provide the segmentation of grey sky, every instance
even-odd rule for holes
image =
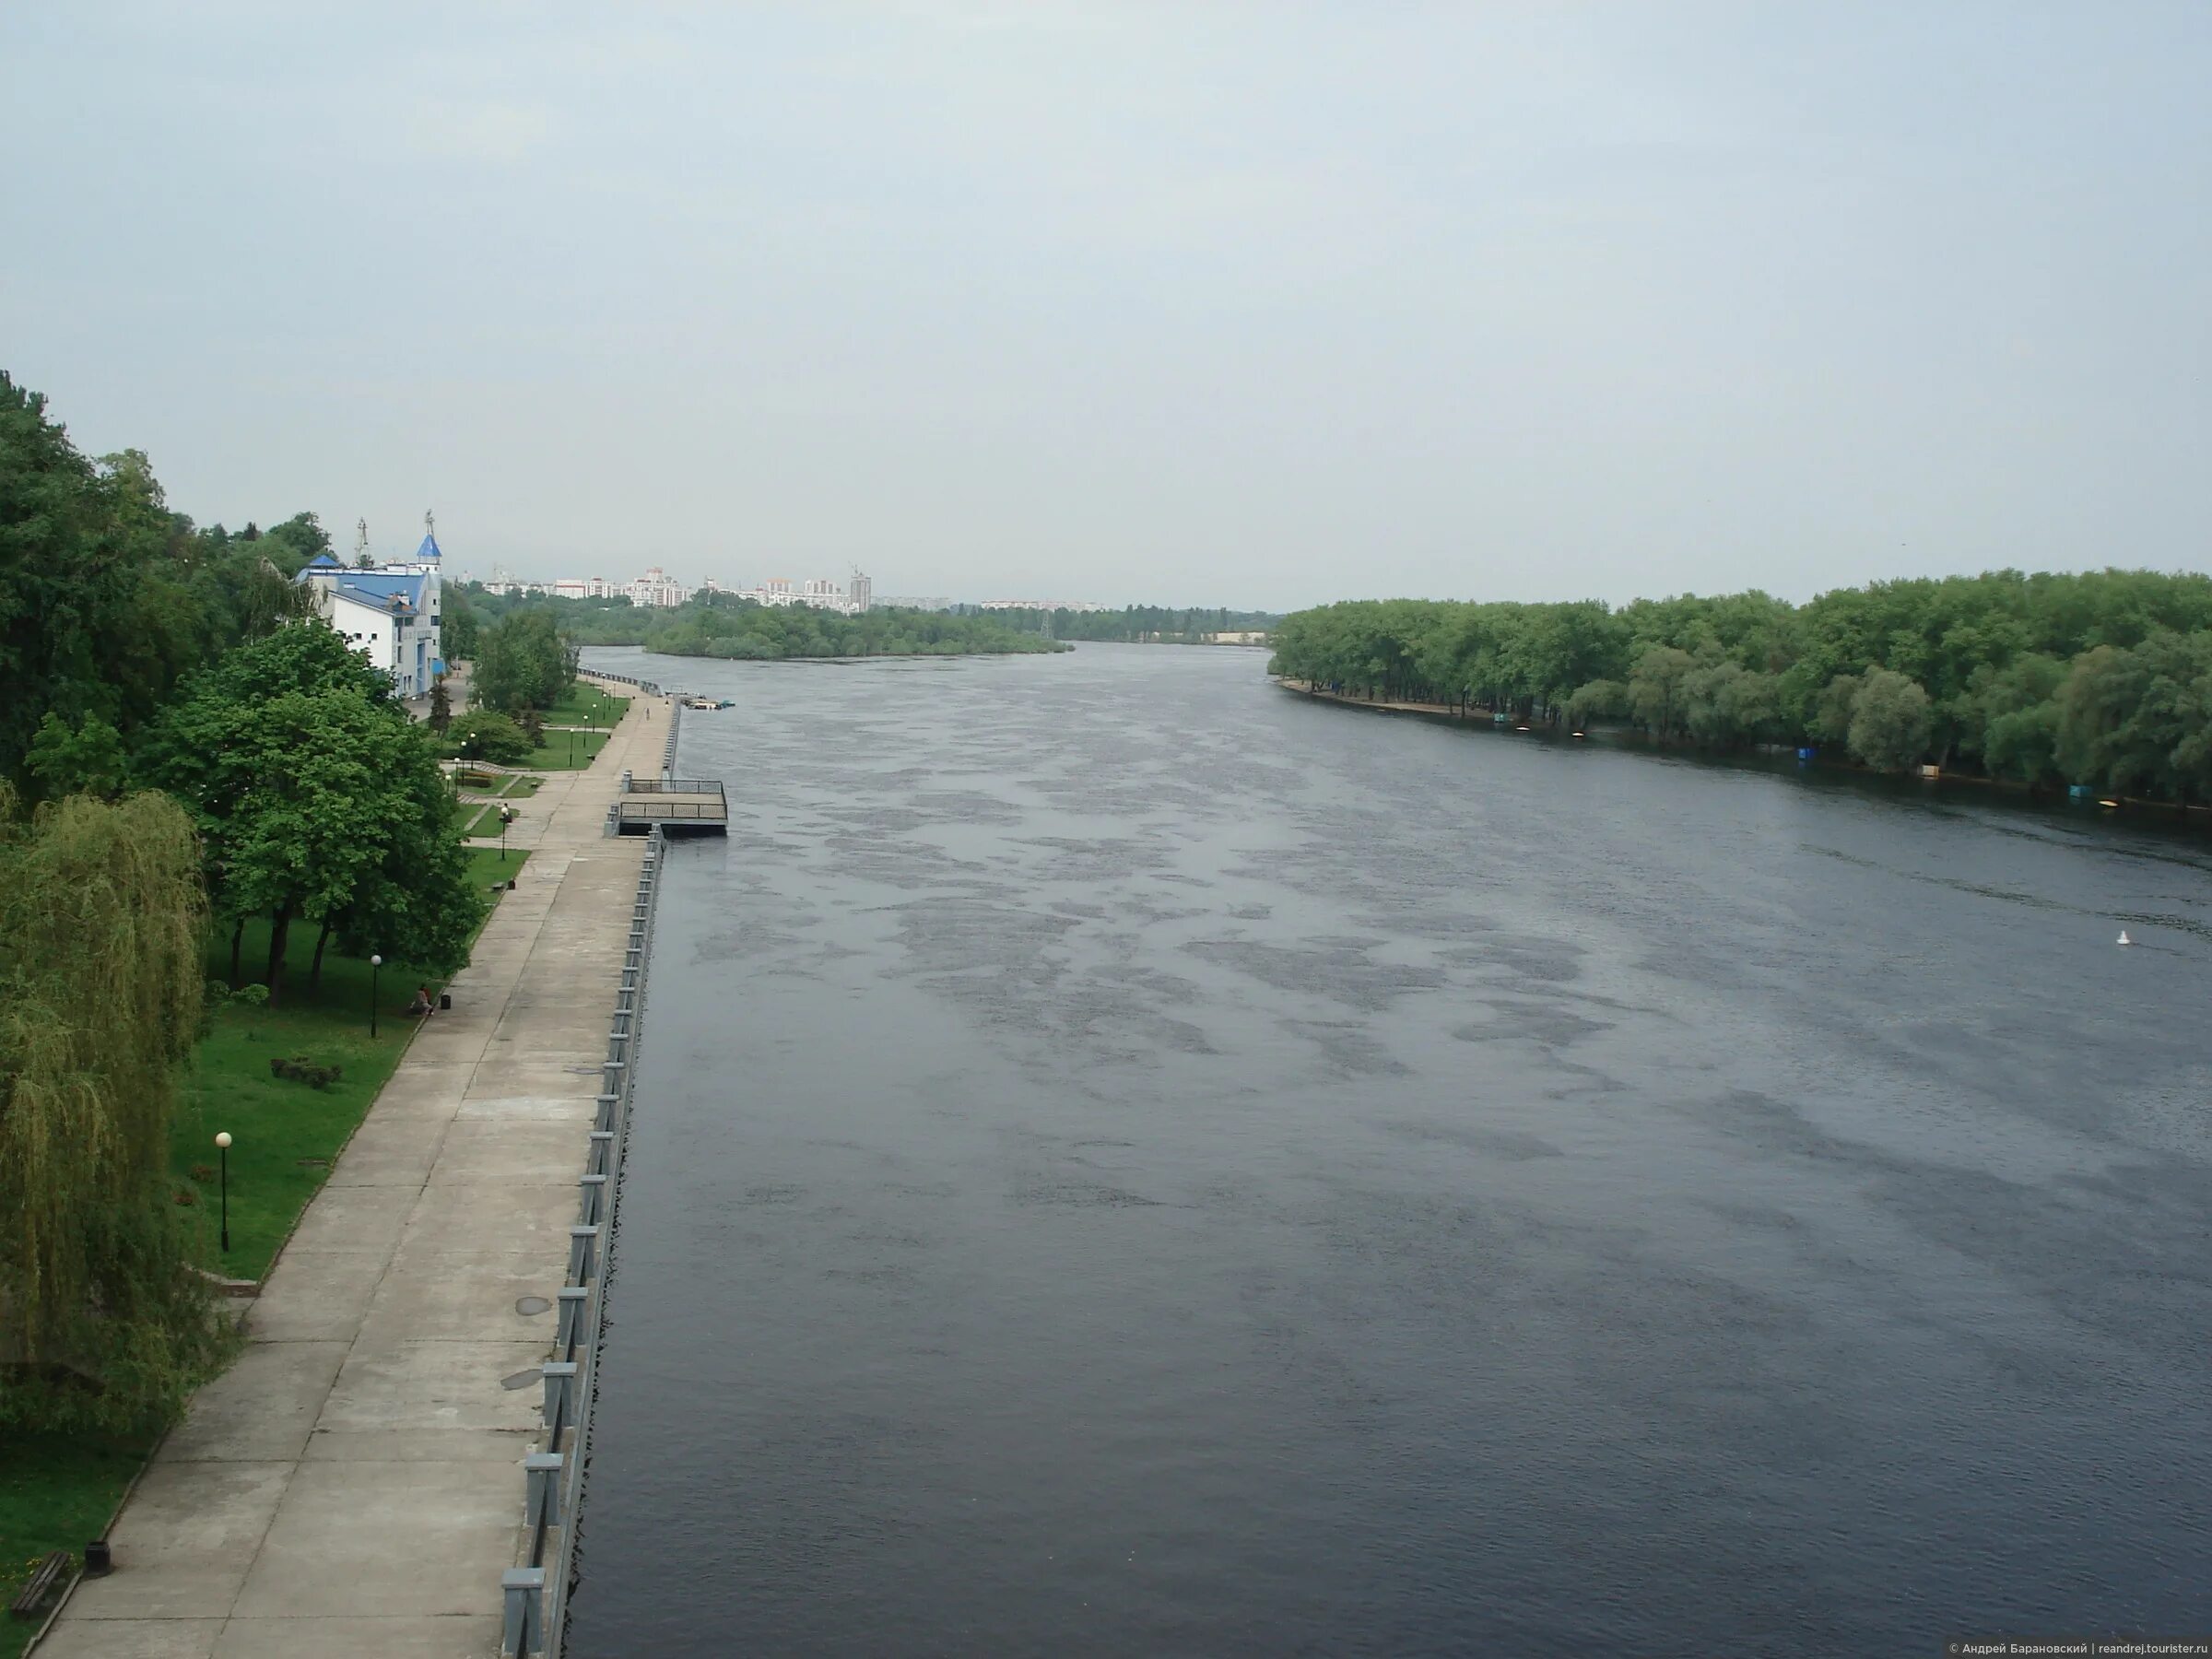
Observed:
[[[49,394],[87,449],[146,448],[182,511],[234,524],[314,509],[344,545],[362,514],[382,551],[412,543],[427,503],[457,565],[625,578],[648,562],[728,582],[870,570],[880,591],[1285,606],[1358,594],[1607,598],[1759,584],[1792,596],[1881,575],[2111,562],[2206,569],[2212,542],[2212,5],[2185,4],[1300,5],[465,6],[18,3],[0,10],[0,78],[11,135],[0,158],[0,364]]]

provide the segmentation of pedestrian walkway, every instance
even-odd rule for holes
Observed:
[[[327,1653],[355,1659],[485,1659],[500,1645],[501,1574],[521,1554],[524,1456],[539,1423],[539,1365],[549,1351],[612,1007],[644,844],[604,835],[621,771],[657,772],[668,730],[668,700],[639,697],[590,770],[551,773],[508,835],[533,853],[451,987],[454,1008],[428,1021],[307,1212],[247,1318],[248,1346],[233,1369],[204,1389],[157,1453],[112,1534],[114,1573],[78,1584],[36,1659],[262,1659]]]

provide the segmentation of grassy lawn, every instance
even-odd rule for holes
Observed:
[[[295,925],[280,1008],[231,1002],[217,1008],[210,1035],[198,1045],[183,1086],[172,1130],[171,1166],[177,1194],[192,1194],[201,1265],[236,1277],[261,1278],[296,1218],[327,1177],[330,1164],[398,1064],[415,1023],[403,1013],[418,983],[442,988],[443,977],[392,961],[374,971],[378,1034],[368,1032],[372,971],[367,961],[326,951],[320,986],[307,983],[315,929]],[[469,848],[471,879],[482,889],[519,873],[527,853]],[[270,1060],[294,1057],[340,1068],[340,1078],[323,1088],[272,1075]],[[219,1248],[219,1162],[213,1136],[229,1132],[230,1251]],[[248,926],[241,960],[250,975],[266,964],[267,925],[258,922]],[[228,974],[229,937],[218,930],[208,945],[207,973],[219,980]]]
[[[524,764],[540,771],[565,770],[586,767],[606,742],[606,734],[578,731],[557,732],[547,731],[544,744],[534,752]]]
[[[603,730],[620,717],[629,699],[614,693],[601,691],[580,681],[555,705],[543,712],[542,718],[547,725],[580,725],[596,723]]]
[[[59,1548],[79,1556],[84,1544],[102,1535],[109,1517],[148,1450],[147,1441],[105,1440],[97,1437],[11,1433],[0,1466],[0,1600],[11,1600],[28,1578],[32,1562]],[[0,1617],[0,1659],[16,1659],[41,1621]]]
[[[500,813],[501,809],[498,805],[489,805],[482,807],[462,831],[463,837],[471,838],[488,836],[496,837],[500,830]],[[472,804],[467,810],[475,810]]]
[[[524,798],[535,794],[545,780],[530,775],[518,775],[510,779],[500,794],[509,798]]]
[[[512,847],[506,850],[504,859],[499,845],[475,845],[468,848],[471,877],[485,887],[519,876],[529,855],[526,850]]]

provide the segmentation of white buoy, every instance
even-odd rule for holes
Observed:
[[[2120,934],[2116,942],[2120,946],[2124,947],[2131,946],[2133,942],[2124,929]]]

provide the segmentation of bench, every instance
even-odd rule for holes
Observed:
[[[70,1573],[73,1559],[67,1551],[58,1551],[46,1556],[39,1564],[29,1582],[9,1606],[11,1614],[18,1618],[39,1618],[42,1605],[63,1588]]]

